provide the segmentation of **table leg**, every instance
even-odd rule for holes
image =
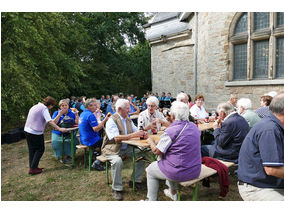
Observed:
[[[135,191],[135,148],[136,147],[132,146],[133,150],[132,151],[132,161],[133,171],[132,175],[133,175],[132,179],[132,183],[133,191]]]
[[[63,164],[65,160],[64,157],[64,141],[65,143],[63,132],[62,134],[62,160]]]
[[[76,166],[75,165],[75,161],[74,148],[74,133],[76,136],[76,132],[74,131],[75,130],[71,131],[71,151],[72,163],[72,167]]]

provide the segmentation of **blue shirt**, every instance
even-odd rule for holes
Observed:
[[[166,96],[162,96],[160,100],[162,101],[166,99]]]
[[[130,105],[130,113],[133,113],[137,111],[135,107],[132,105]]]
[[[69,109],[67,115],[62,115],[59,120],[57,124],[57,125],[60,124],[60,123],[63,119],[64,117],[64,120],[73,120],[74,125],[75,123],[76,115],[73,113],[71,109]],[[63,134],[60,131],[52,130],[52,134],[53,133],[60,135]],[[52,119],[53,119],[57,116],[59,111],[55,111],[53,114]]]
[[[284,180],[273,176],[267,175],[264,169],[264,166],[271,166],[284,167],[284,127],[276,117],[270,112],[269,115],[256,124],[250,131],[246,137],[243,143],[239,154],[238,167],[238,171],[237,171],[239,180],[250,184],[260,188],[284,188]]]
[[[263,118],[269,115],[269,106],[263,106],[265,107],[261,107],[255,110],[255,113],[261,118]]]
[[[104,114],[108,114],[108,112],[112,112],[110,113],[113,114],[116,112],[115,109],[113,111],[112,106],[112,102],[110,102],[107,107],[106,109],[106,113]]]
[[[172,97],[165,97],[163,100],[167,101],[171,101],[172,99]]]
[[[88,146],[92,146],[93,145],[100,139],[99,134],[99,132],[95,132],[93,129],[94,126],[95,128],[98,124],[97,120],[95,116],[90,110],[86,109],[85,109],[83,113],[81,113],[79,120],[79,126],[80,140],[81,144]]]

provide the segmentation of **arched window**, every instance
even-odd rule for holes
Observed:
[[[279,79],[284,79],[284,13],[282,12],[277,13],[269,12],[256,12],[252,13],[237,13],[233,19],[230,28],[229,39],[230,53],[229,57],[230,61],[230,70],[229,81],[248,81],[255,80],[257,81]]]
[[[240,18],[238,21],[234,30],[234,33],[235,35],[243,32],[247,32],[248,20],[247,22],[248,17],[247,13],[244,13]]]

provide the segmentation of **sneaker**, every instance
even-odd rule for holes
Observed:
[[[92,164],[92,168],[96,169],[98,171],[104,171],[105,170],[105,166],[98,164],[95,162]]]
[[[123,200],[122,193],[121,191],[112,190],[112,195],[114,199],[119,201]]]
[[[141,190],[146,188],[145,185],[145,184],[139,182],[135,182],[135,189],[137,190]],[[129,187],[132,188],[133,186],[133,182],[131,181],[129,181]]]
[[[177,201],[177,194],[173,195],[172,195],[169,189],[164,189],[164,194],[168,197],[172,199],[173,201]]]
[[[64,160],[60,159],[60,162],[64,164],[72,164],[72,159],[62,159]]]

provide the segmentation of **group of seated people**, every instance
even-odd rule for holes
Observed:
[[[123,188],[121,171],[123,166],[122,156],[130,156],[133,150],[121,141],[137,137],[142,137],[147,140],[153,153],[159,156],[159,160],[152,163],[146,168],[147,178],[147,200],[158,200],[159,179],[165,180],[170,189],[164,190],[165,195],[177,201],[177,183],[197,178],[200,174],[201,164],[201,157],[209,156],[213,158],[234,162],[239,165],[237,171],[239,180],[238,185],[240,194],[244,200],[284,200],[284,194],[284,97],[283,93],[273,97],[266,95],[261,97],[261,107],[253,112],[250,99],[244,98],[239,99],[233,94],[228,102],[221,103],[217,106],[218,120],[213,113],[209,120],[213,122],[214,138],[211,144],[201,146],[200,137],[201,133],[193,121],[204,123],[209,116],[204,107],[204,95],[197,95],[194,100],[195,104],[190,104],[188,95],[184,93],[179,93],[171,105],[170,112],[165,114],[159,110],[159,99],[155,96],[146,97],[147,110],[140,113],[136,107],[136,113],[139,114],[136,127],[130,118],[131,107],[135,107],[130,96],[125,99],[114,95],[111,106],[112,112],[98,118],[95,113],[100,111],[100,101],[95,99],[87,99],[84,104],[85,108],[78,119],[79,112],[73,113],[69,108],[67,103],[62,100],[59,104],[61,110],[54,113],[53,117],[58,124],[67,116],[77,121],[79,125],[80,141],[84,145],[101,147],[101,153],[111,162],[112,192],[114,199],[123,200]],[[138,189],[142,187],[142,181],[145,163],[142,159],[135,164],[135,185]],[[155,141],[147,136],[162,125],[167,127],[161,136],[159,142]],[[57,132],[53,132],[54,144],[51,145],[56,149]],[[70,147],[64,151],[66,159],[70,159]],[[99,132],[105,125],[105,138],[100,137]],[[60,156],[60,151],[55,151],[55,156]],[[101,165],[96,159],[95,164]],[[128,185],[132,186],[131,180]]]

